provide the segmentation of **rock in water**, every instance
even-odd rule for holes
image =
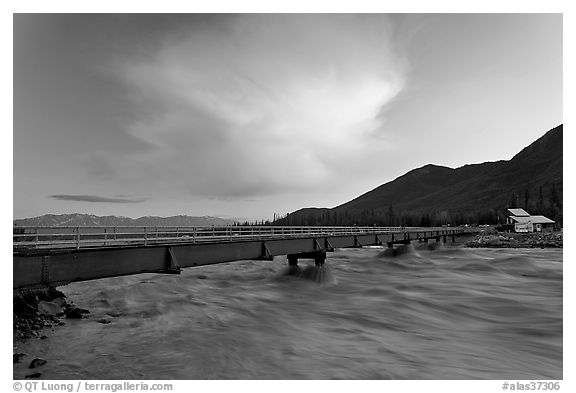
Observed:
[[[14,353],[13,356],[13,363],[19,363],[22,357],[26,356],[26,354],[24,353]]]
[[[81,319],[84,313],[85,314],[90,312],[86,309],[82,309],[78,307],[74,306],[69,306],[65,311],[66,318],[75,319]]]
[[[47,363],[48,362],[44,359],[40,358],[36,358],[32,360],[29,366],[29,368],[36,368],[43,365]]]
[[[25,376],[25,379],[32,379],[39,378],[41,375],[41,373],[37,372],[35,373],[29,374]]]
[[[112,317],[111,317],[107,315],[99,319],[98,322],[104,324],[108,324],[112,322]]]

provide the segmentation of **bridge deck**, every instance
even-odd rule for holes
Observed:
[[[15,227],[13,247],[13,288],[18,289],[42,286],[57,286],[72,282],[148,272],[161,273],[179,272],[180,268],[253,259],[269,259],[278,255],[307,255],[311,253],[331,251],[335,248],[357,247],[367,245],[406,243],[412,240],[437,238],[463,234],[462,228],[344,227],[231,227]]]

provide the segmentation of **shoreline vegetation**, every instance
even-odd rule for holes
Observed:
[[[469,248],[563,248],[563,231],[557,231],[555,232],[512,233],[506,232],[483,232],[477,235],[472,239],[463,244]]]

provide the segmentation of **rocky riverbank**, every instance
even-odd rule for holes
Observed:
[[[63,319],[70,318],[78,319],[83,318],[85,314],[89,314],[89,311],[78,307],[70,302],[66,301],[66,296],[61,292],[53,288],[27,293],[15,293],[13,297],[13,363],[19,363],[27,360],[28,354],[19,352],[18,349],[19,344],[28,339],[46,339],[49,337],[43,334],[45,329],[53,329],[57,326],[65,323]],[[39,358],[30,356],[30,369],[35,369],[45,364],[46,360]],[[34,372],[26,376],[26,378],[37,378],[41,377],[41,372]]]
[[[482,233],[478,235],[473,239],[465,243],[465,247],[478,248],[478,247],[485,248],[563,248],[563,236],[562,232],[548,232],[526,233],[518,233],[496,232],[494,233]]]

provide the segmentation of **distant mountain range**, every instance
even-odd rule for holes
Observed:
[[[86,214],[66,214],[58,215],[48,214],[41,216],[32,218],[18,219],[14,220],[13,224],[19,226],[177,226],[181,227],[190,226],[220,226],[233,224],[234,221],[210,216],[199,217],[182,215],[169,217],[165,217],[147,216],[134,219],[126,217],[110,216],[98,216]]]
[[[563,161],[563,124],[549,131],[543,136],[521,151],[510,160],[468,165],[455,169],[430,164],[413,170],[350,201],[334,208],[304,208],[275,221],[276,225],[428,225],[450,224],[455,225],[468,224],[493,224],[504,220],[507,208],[521,207],[533,214],[542,214],[562,223]]]
[[[301,209],[275,221],[273,225],[343,225],[422,226],[446,224],[456,225],[467,224],[494,224],[505,221],[506,208],[521,207],[533,214],[542,214],[562,224],[563,200],[563,125],[559,125],[521,151],[510,160],[468,165],[455,169],[430,164],[413,170],[350,201],[333,208],[307,208]],[[208,226],[232,225],[234,221],[210,216],[198,217],[181,215],[170,217],[145,216],[136,219],[114,216],[99,216],[84,214],[68,214],[58,215],[49,214],[38,217],[14,220],[14,225],[25,226]]]

